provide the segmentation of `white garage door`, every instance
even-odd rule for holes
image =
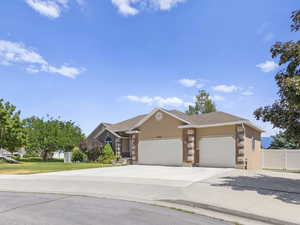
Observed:
[[[138,160],[139,164],[163,165],[182,165],[182,141],[179,139],[168,139],[164,140],[152,140],[140,141],[138,147]]]
[[[199,144],[199,148],[200,152],[199,157],[200,166],[222,167],[235,167],[235,139],[232,137],[208,137],[206,138],[201,138]]]

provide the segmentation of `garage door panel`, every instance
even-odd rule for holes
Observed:
[[[168,139],[166,140],[151,140],[141,141],[140,140],[138,149],[139,153],[138,156],[139,154],[138,160],[140,164],[163,165],[182,165],[182,141],[179,139]]]
[[[200,154],[199,155],[199,161],[201,166],[222,167],[235,167],[235,139],[232,137],[205,137],[207,138],[202,138],[199,143]]]

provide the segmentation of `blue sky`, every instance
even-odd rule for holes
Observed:
[[[223,1],[215,0],[68,0],[16,0],[3,2],[0,11],[0,81],[1,85],[0,97],[11,102],[21,110],[23,117],[52,115],[77,122],[87,135],[100,121],[117,122],[142,113],[147,113],[157,106],[169,109],[175,108],[184,111],[200,88],[207,90],[212,96],[219,110],[234,114],[251,120],[266,130],[265,137],[276,132],[270,125],[254,120],[252,114],[257,107],[272,103],[277,97],[277,89],[274,79],[274,74],[279,68],[276,62],[270,56],[269,50],[274,41],[284,41],[299,38],[298,33],[291,33],[289,28],[291,12],[299,8],[299,0],[276,1],[272,0],[255,0],[247,1],[229,0]]]

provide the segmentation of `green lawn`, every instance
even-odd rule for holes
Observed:
[[[275,169],[263,169],[266,170],[277,172],[281,172],[292,173],[300,173],[300,170],[289,170]]]
[[[0,174],[28,174],[43,173],[61,171],[72,170],[83,169],[94,168],[109,167],[114,165],[106,165],[98,163],[74,163],[52,162],[22,162],[18,164],[10,164],[3,162],[0,161]]]

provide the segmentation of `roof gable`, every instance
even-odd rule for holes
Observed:
[[[135,129],[139,127],[152,117],[154,114],[160,111],[167,114],[172,117],[178,120],[187,124],[191,124],[189,123],[191,122],[184,119],[183,118],[176,115],[170,111],[165,110],[161,108],[157,108],[155,109],[147,115],[131,128],[131,129]]]

